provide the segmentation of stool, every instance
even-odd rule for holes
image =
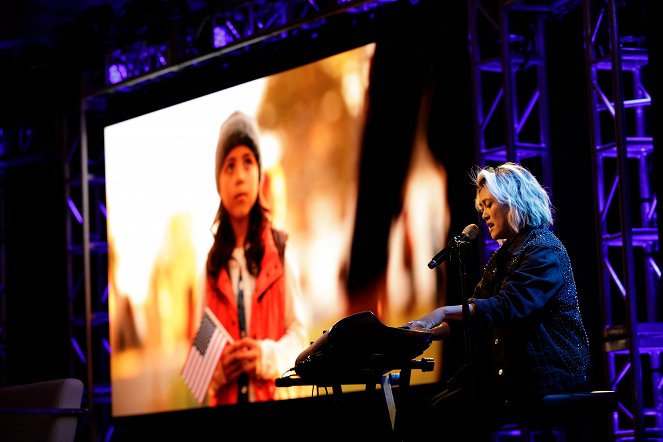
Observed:
[[[617,409],[617,399],[615,391],[599,391],[576,393],[552,394],[544,397],[539,405],[533,406],[531,411],[499,429],[495,434],[497,441],[502,440],[501,436],[518,436],[522,442],[538,441],[550,441],[565,442],[591,440],[597,440],[590,435],[595,429],[608,423],[608,414]]]

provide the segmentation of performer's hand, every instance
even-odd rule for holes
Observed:
[[[418,319],[409,322],[404,324],[403,328],[414,330],[420,330],[427,331],[439,325],[444,321],[445,317],[445,312],[444,307],[439,307],[430,313]]]
[[[448,338],[451,334],[451,330],[449,324],[446,322],[442,322],[441,324],[429,330],[433,336],[433,340],[442,340]]]

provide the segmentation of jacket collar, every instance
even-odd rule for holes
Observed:
[[[511,255],[511,256],[519,254],[528,242],[537,232],[541,232],[543,230],[548,228],[546,227],[542,227],[534,228],[530,226],[526,226],[526,227],[520,230],[518,234],[511,239],[506,241],[501,248],[505,253]]]

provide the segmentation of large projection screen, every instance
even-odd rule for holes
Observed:
[[[199,321],[206,257],[213,240],[211,229],[219,201],[214,176],[216,143],[221,123],[236,109],[256,117],[260,130],[265,192],[271,204],[275,225],[289,233],[288,247],[296,262],[302,293],[301,308],[311,342],[349,312],[345,281],[353,236],[367,92],[375,44],[369,44],[297,68],[264,77],[106,127],[104,131],[109,277],[112,413],[116,417],[204,407],[193,398],[179,375]],[[389,258],[385,286],[390,308],[381,314],[382,322],[395,327],[434,307],[438,288],[437,274],[425,266],[442,241],[448,222],[444,176],[421,141],[415,142],[408,177],[403,190],[403,211],[393,220],[388,240]],[[433,382],[438,374],[438,363],[434,372],[413,373],[413,383]],[[439,342],[427,350],[437,356]],[[310,387],[300,394],[311,394]]]

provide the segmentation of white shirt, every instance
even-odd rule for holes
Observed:
[[[301,290],[293,257],[289,258],[288,248],[286,247],[284,260],[285,282],[285,305],[284,317],[286,332],[278,341],[267,339],[260,341],[262,353],[262,363],[259,369],[258,376],[264,379],[275,379],[281,376],[294,367],[297,356],[308,347],[309,343],[308,335],[301,311]],[[229,271],[234,293],[239,293],[238,286],[240,271],[242,276],[246,330],[250,329],[252,298],[255,288],[256,278],[249,273],[243,248],[234,248],[232,258],[229,262]],[[276,391],[276,398],[280,399],[296,397],[300,396],[299,389],[292,387],[278,387]],[[250,401],[255,400],[253,390],[249,387],[249,395]]]

